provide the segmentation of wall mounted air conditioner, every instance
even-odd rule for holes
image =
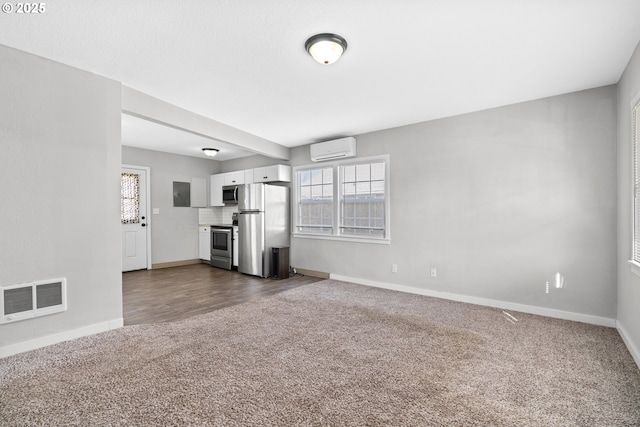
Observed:
[[[311,160],[315,162],[322,161],[346,158],[356,156],[356,139],[353,137],[346,137],[338,139],[312,144],[310,146],[310,154]]]

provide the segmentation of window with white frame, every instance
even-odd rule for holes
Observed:
[[[640,100],[634,107],[632,111],[632,136],[633,158],[633,237],[632,260],[636,263],[640,264],[640,146]]]
[[[333,169],[329,167],[309,169],[297,171],[297,217],[296,230],[300,232],[327,234],[332,234],[333,230]]]
[[[339,238],[348,240],[359,239],[373,241],[388,241],[389,237],[388,156],[380,156],[349,161],[344,161],[322,166],[297,167],[294,171],[294,234],[302,237]]]
[[[344,235],[361,235],[381,238],[385,238],[385,161],[377,161],[372,163],[343,165],[339,166],[340,186],[340,232]]]

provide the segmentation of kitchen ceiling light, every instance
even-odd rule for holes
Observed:
[[[325,33],[312,36],[305,42],[305,48],[312,57],[318,62],[322,64],[327,65],[337,61],[346,50],[347,46],[346,40],[342,37],[338,35],[329,33]]]
[[[218,149],[212,148],[202,148],[202,150],[206,156],[212,157],[216,155],[219,151]]]

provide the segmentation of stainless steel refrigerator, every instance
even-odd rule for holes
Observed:
[[[271,255],[273,247],[289,247],[290,241],[289,208],[289,187],[258,183],[239,186],[238,191],[238,219],[239,257],[238,270],[242,273],[264,277],[269,277],[273,276]]]

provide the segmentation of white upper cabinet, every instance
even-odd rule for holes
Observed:
[[[245,184],[250,184],[254,183],[254,171],[253,169],[249,169],[244,171],[244,176]]]
[[[229,172],[224,174],[224,185],[235,185],[244,184],[245,182],[245,174],[243,170],[241,171]]]
[[[206,179],[202,178],[195,178],[195,177],[191,179],[191,207],[196,207],[201,208],[207,207],[207,186]]]
[[[225,206],[222,199],[222,187],[228,185],[236,185],[256,183],[281,182],[291,182],[291,167],[286,165],[273,165],[273,166],[237,171],[213,175],[210,176],[210,206]]]
[[[225,174],[210,175],[210,206],[224,206],[222,198],[222,188],[225,184]]]
[[[253,174],[254,182],[258,183],[263,182],[291,182],[291,167],[286,165],[275,165],[259,168],[253,168]]]

